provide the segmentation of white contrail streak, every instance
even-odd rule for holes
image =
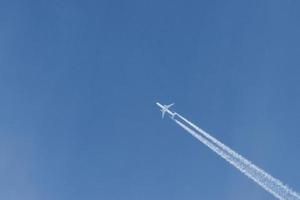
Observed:
[[[175,122],[192,135],[231,164],[263,188],[270,193],[275,197],[281,200],[300,200],[300,195],[289,188],[277,179],[273,177],[263,170],[256,166],[246,159],[213,137],[206,132],[195,125],[180,115],[176,114],[180,119],[173,119]]]

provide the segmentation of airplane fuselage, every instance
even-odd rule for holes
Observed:
[[[163,119],[165,113],[169,114],[172,119],[175,117],[176,113],[169,110],[169,108],[174,104],[167,105],[163,105],[157,102],[156,104],[161,108],[162,116]]]

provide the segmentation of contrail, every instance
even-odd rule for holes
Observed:
[[[300,200],[300,195],[285,185],[277,179],[273,177],[263,170],[256,166],[246,159],[219,141],[215,138],[186,119],[180,115],[176,113],[176,117],[177,115],[179,119],[175,119],[173,114],[173,120],[184,129],[204,144],[224,159],[234,166],[244,174],[270,193],[275,197],[281,200]]]

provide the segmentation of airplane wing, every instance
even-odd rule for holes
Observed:
[[[172,104],[166,105],[164,106],[168,109],[175,104],[173,102]]]

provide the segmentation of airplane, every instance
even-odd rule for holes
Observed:
[[[163,119],[166,112],[169,114],[170,114],[170,115],[173,120],[176,114],[175,112],[172,112],[168,109],[175,104],[176,103],[174,103],[167,105],[161,105],[161,104],[157,102],[156,104],[161,108],[162,116]]]

